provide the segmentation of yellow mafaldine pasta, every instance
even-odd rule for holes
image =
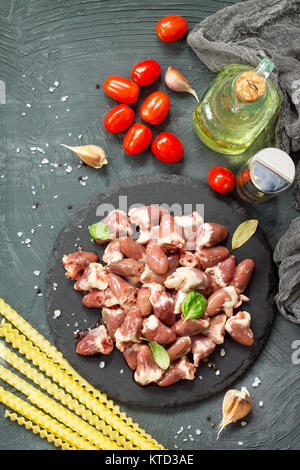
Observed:
[[[163,449],[165,448],[142,429],[140,428],[138,424],[133,422],[132,418],[127,417],[125,413],[120,411],[120,408],[113,403],[113,401],[108,399],[107,396],[96,389],[80,376],[69,364],[58,350],[53,346],[29,324],[15,311],[0,298],[0,313],[25,335],[29,339],[54,362],[60,365],[60,368],[65,370],[67,374],[72,376],[75,381],[97,400],[97,405],[99,409],[99,401],[103,406],[103,411],[106,407],[106,416],[115,422],[114,427],[129,440],[142,449]],[[104,420],[105,418],[101,415]]]
[[[53,443],[57,447],[61,447],[62,450],[78,450],[77,448],[64,441],[60,438],[49,432],[41,426],[38,425],[29,420],[27,420],[22,416],[18,415],[17,413],[13,413],[6,410],[4,416],[14,422],[15,420],[20,426],[24,426],[27,430],[31,430],[34,434],[38,434],[42,439],[46,439],[49,443]]]
[[[42,409],[47,413],[73,430],[86,439],[98,449],[101,450],[115,450],[120,449],[116,444],[76,415],[65,408],[16,375],[4,367],[0,363],[0,378],[27,396],[32,403]]]
[[[114,437],[116,437],[113,429],[89,410],[76,399],[73,398],[70,394],[66,393],[54,383],[36,370],[36,369],[32,367],[20,357],[2,344],[0,342],[0,357],[19,371],[37,385],[38,385],[45,390],[56,399],[87,421],[97,429],[118,443],[118,445],[122,445],[123,450],[138,449],[132,443],[124,439],[120,441]]]
[[[81,387],[66,371],[61,369],[58,364],[54,364],[49,358],[22,335],[9,324],[2,320],[0,328],[0,336],[4,337],[8,343],[12,343],[13,347],[17,349],[43,371],[61,386],[67,390],[71,395],[75,397],[95,414],[104,420],[114,428],[113,432],[109,434],[111,438],[124,447],[126,439],[130,441],[140,449],[147,450],[164,448],[158,444],[155,446],[144,437],[137,433],[129,426],[122,421],[121,417],[117,416],[109,409],[88,393],[86,389]],[[119,433],[124,435],[118,439]]]
[[[16,396],[10,392],[5,390],[0,385],[0,402],[36,424],[42,427],[65,442],[79,450],[97,450],[97,448],[92,445],[78,434],[36,408],[25,401]]]

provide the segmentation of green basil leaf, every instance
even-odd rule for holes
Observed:
[[[103,240],[103,241],[108,240],[112,240],[112,238],[110,234],[108,226],[106,224],[99,222],[90,226],[89,229],[90,236],[94,239]]]
[[[156,342],[157,341],[150,341],[149,344],[153,357],[154,360],[159,367],[164,370],[168,369],[170,365],[170,358],[168,353],[164,347]]]
[[[240,247],[248,241],[253,235],[256,231],[258,224],[258,220],[256,219],[249,219],[240,224],[235,231],[232,238],[232,250],[234,250]]]
[[[185,317],[185,321],[188,319],[193,319],[200,318],[204,312],[206,308],[206,300],[204,296],[200,292],[196,291],[190,291],[183,300],[181,305],[181,309],[182,313]]]

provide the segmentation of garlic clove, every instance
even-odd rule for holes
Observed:
[[[251,410],[252,406],[252,402],[249,394],[244,390],[240,391],[236,390],[229,390],[224,396],[222,408],[223,416],[221,423],[219,424],[218,431],[217,440],[221,432],[227,425],[231,423],[241,419],[248,415]]]
[[[165,75],[165,82],[168,87],[174,91],[181,92],[187,92],[193,95],[199,103],[199,101],[198,97],[195,91],[192,87],[188,80],[187,80],[179,70],[172,66],[169,66]]]
[[[80,159],[88,165],[94,168],[98,169],[107,164],[108,162],[104,150],[100,147],[96,145],[92,145],[76,146],[72,147],[64,144],[59,144],[76,153]]]

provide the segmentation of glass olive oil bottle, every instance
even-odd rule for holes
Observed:
[[[255,69],[249,66],[234,64],[227,66],[220,72],[202,97],[193,114],[193,124],[199,138],[210,148],[220,153],[229,154],[241,154],[248,148],[269,122],[277,109],[279,102],[279,98],[275,87],[268,77],[275,66],[269,58],[264,58]]]

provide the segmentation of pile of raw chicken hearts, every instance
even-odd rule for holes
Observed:
[[[220,245],[229,235],[227,227],[214,223],[205,223],[198,212],[173,218],[162,206],[145,206],[131,209],[127,215],[119,210],[112,211],[103,221],[113,236],[108,240],[98,240],[99,244],[108,242],[102,258],[106,265],[99,263],[97,254],[83,251],[65,255],[62,260],[67,276],[76,281],[73,288],[84,293],[82,303],[85,307],[102,309],[102,320],[93,328],[80,332],[75,351],[81,355],[109,354],[115,347],[121,351],[127,364],[134,371],[134,381],[143,386],[152,383],[165,387],[184,379],[193,380],[200,361],[208,356],[216,346],[224,342],[225,330],[236,341],[246,346],[251,346],[254,340],[250,325],[251,318],[249,312],[243,311],[233,314],[243,301],[249,300],[243,293],[251,278],[254,267],[254,260],[246,259],[236,266],[235,258],[225,246]],[[188,318],[182,314],[182,304],[186,296],[192,292],[201,293],[205,298],[206,307],[200,318]],[[165,371],[155,362],[150,342],[156,342],[166,350],[170,359],[170,366]],[[133,239],[133,226],[138,227],[138,240]]]

